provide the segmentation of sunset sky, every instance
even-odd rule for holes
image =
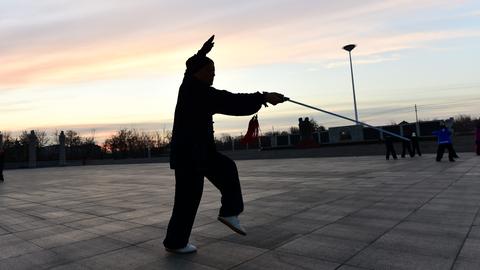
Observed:
[[[220,1],[104,0],[100,1],[42,0],[1,0],[0,5],[0,131],[18,132],[22,130],[39,129],[48,131],[74,129],[87,136],[93,129],[100,142],[114,130],[121,128],[135,128],[145,131],[171,129],[177,93],[185,67],[185,60],[195,53],[212,34],[216,35],[215,46],[209,56],[216,62],[215,88],[238,92],[276,91],[301,102],[353,117],[353,100],[348,55],[341,47],[354,42],[358,47],[352,51],[359,117],[363,121],[376,125],[415,120],[414,104],[418,105],[420,119],[444,118],[461,114],[480,116],[480,52],[480,0],[370,0],[356,1],[290,0]],[[350,123],[290,103],[262,109],[258,115],[262,131],[285,130],[297,124],[297,118],[307,116],[328,127]],[[227,133],[238,135],[246,130],[249,117],[215,116],[215,134]]]

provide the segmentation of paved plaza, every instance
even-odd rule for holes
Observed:
[[[238,161],[245,203],[245,213],[240,217],[249,234],[245,237],[236,234],[216,220],[220,198],[218,191],[207,181],[191,239],[199,249],[195,255],[173,255],[165,252],[162,243],[172,207],[174,188],[173,172],[166,163],[133,165],[115,165],[13,170],[5,172],[6,182],[0,185],[0,269],[205,269],[316,269],[339,269],[344,270],[367,269],[480,269],[480,158],[470,153],[460,153],[461,159],[452,164],[445,160],[438,164],[431,155],[414,158],[385,161],[383,156],[290,159],[250,160]]]

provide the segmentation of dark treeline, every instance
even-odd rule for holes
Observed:
[[[95,135],[89,136],[82,136],[77,132],[73,130],[64,131],[65,137],[66,160],[81,160],[85,163],[87,159],[128,158],[152,157],[165,155],[168,151],[167,149],[170,142],[171,132],[141,132],[134,129],[121,129],[106,139],[104,143],[99,145],[95,139]],[[24,131],[17,137],[12,136],[10,132],[3,132],[3,147],[5,151],[5,158],[7,162],[24,162],[28,160],[29,147],[30,143],[30,132]],[[36,144],[37,160],[42,161],[51,161],[59,159],[60,146],[59,131],[49,134],[43,130],[34,130],[36,137]]]

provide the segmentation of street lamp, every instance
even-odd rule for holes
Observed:
[[[351,74],[353,93],[354,104],[355,118],[356,122],[357,120],[357,125],[359,125],[358,120],[358,114],[356,102],[355,88],[354,84],[353,69],[352,63],[351,52],[356,46],[355,44],[350,44],[343,47],[344,50],[348,51],[349,55],[350,63]]]

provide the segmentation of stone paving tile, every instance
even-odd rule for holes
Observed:
[[[0,228],[0,235],[6,234],[10,233],[10,232],[6,230],[1,227]]]
[[[373,268],[366,268],[353,266],[347,265],[343,265],[340,267],[336,269],[339,270],[373,270]],[[381,269],[380,267],[379,269]]]
[[[173,256],[169,256],[155,261],[151,263],[142,266],[136,269],[149,270],[169,269],[180,270],[215,270],[219,269],[199,264],[189,261],[177,258]]]
[[[70,244],[64,245],[50,249],[53,252],[66,259],[70,261],[76,261],[85,258],[94,256],[100,254],[119,249],[129,246],[129,244],[124,242],[112,239],[105,237],[98,237],[92,239],[80,241],[75,242]]]
[[[59,217],[52,219],[47,220],[52,223],[59,224],[63,224],[70,223],[81,220],[91,219],[97,217],[89,214],[72,212],[72,214],[70,215]]]
[[[407,218],[410,221],[423,223],[438,224],[451,225],[468,226],[472,224],[475,217],[475,213],[456,212],[448,211],[428,210],[424,210],[420,209]]]
[[[279,228],[288,232],[296,234],[307,234],[312,232],[332,222],[328,221],[324,221],[294,217],[287,217],[277,221],[275,221],[275,227]]]
[[[276,227],[275,223],[268,225],[255,227],[248,230],[248,237],[242,237],[238,235],[230,235],[222,239],[230,242],[238,243],[255,247],[266,249],[274,249],[279,246],[294,239],[299,237],[299,235],[288,231],[281,228]]]
[[[83,229],[85,231],[96,234],[101,235],[109,234],[119,232],[126,231],[131,229],[133,228],[140,227],[143,225],[134,223],[121,221],[114,221],[108,223],[96,226]]]
[[[469,237],[465,242],[462,248],[458,258],[462,260],[472,261],[476,261],[480,262],[480,239],[472,238]]]
[[[136,268],[140,269],[149,264],[158,260],[158,255],[147,250],[139,247],[133,246],[129,247],[102,254],[92,257],[78,261],[80,264],[92,269],[101,269],[124,270],[136,269]]]
[[[86,266],[82,265],[78,263],[70,263],[61,265],[51,268],[48,269],[50,270],[91,270],[93,269]]]
[[[412,235],[419,234],[429,236],[450,237],[448,238],[464,239],[467,235],[468,231],[470,227],[468,226],[447,225],[437,224],[421,223],[405,221],[395,226],[395,231],[402,231],[408,234],[414,234]],[[472,233],[470,231],[469,237],[472,237]]]
[[[25,240],[30,240],[39,238],[46,237],[62,233],[70,232],[75,230],[75,229],[61,225],[50,225],[52,226],[45,227],[38,229],[28,230],[15,233],[14,233],[16,236]]]
[[[166,230],[150,226],[143,226],[124,231],[114,233],[106,235],[107,237],[125,242],[131,244],[136,244],[147,241],[166,236]]]
[[[472,226],[468,236],[471,239],[480,239],[480,226],[476,225],[474,226]]]
[[[421,255],[438,257],[455,258],[463,243],[463,238],[457,238],[451,237],[426,235],[421,233],[408,232],[394,229],[384,235],[372,244],[373,248],[397,251],[401,252],[417,254]]]
[[[108,218],[106,217],[101,217],[93,216],[93,218],[89,218],[66,223],[64,225],[72,228],[81,229],[86,229],[113,222],[117,221],[118,220]]]
[[[184,256],[181,256],[188,260],[200,264],[220,269],[229,269],[244,262],[245,261],[250,260],[266,252],[268,250],[225,241],[218,241],[210,244],[206,245],[196,253]]]
[[[43,237],[30,240],[34,244],[47,249],[68,244],[80,241],[94,238],[98,236],[98,235],[84,231],[80,230],[75,230],[73,231],[65,232]]]
[[[397,220],[386,219],[380,218],[375,218],[359,217],[354,214],[349,216],[348,216],[341,219],[335,223],[357,226],[370,227],[382,229],[389,229],[399,223],[399,221]]]
[[[0,236],[0,260],[8,258],[22,255],[38,251],[42,251],[40,247],[22,239],[12,234],[8,234]]]
[[[50,251],[44,250],[34,252],[25,254],[19,256],[11,257],[6,259],[0,260],[0,269],[10,270],[13,269],[48,269],[57,265],[63,264],[69,262],[66,259]]]
[[[272,251],[259,256],[252,260],[235,267],[231,269],[235,270],[291,270],[333,270],[337,268],[340,264],[320,260],[291,254]]]
[[[346,263],[348,264],[369,269],[402,270],[449,270],[451,267],[455,258],[434,257],[402,252],[379,249],[369,247],[358,254]]]
[[[458,259],[455,263],[453,268],[451,269],[456,270],[473,270],[480,269],[480,260],[472,261],[470,261],[462,259]]]
[[[278,248],[277,250],[288,253],[334,262],[340,263],[344,263],[352,256],[368,245],[363,242],[330,237],[321,235],[315,235],[311,234],[292,241]]]
[[[368,243],[372,242],[379,237],[384,234],[387,230],[386,228],[382,229],[378,227],[370,227],[354,225],[350,225],[337,223],[333,223],[313,232],[312,235],[321,235],[348,240],[358,241]]]

